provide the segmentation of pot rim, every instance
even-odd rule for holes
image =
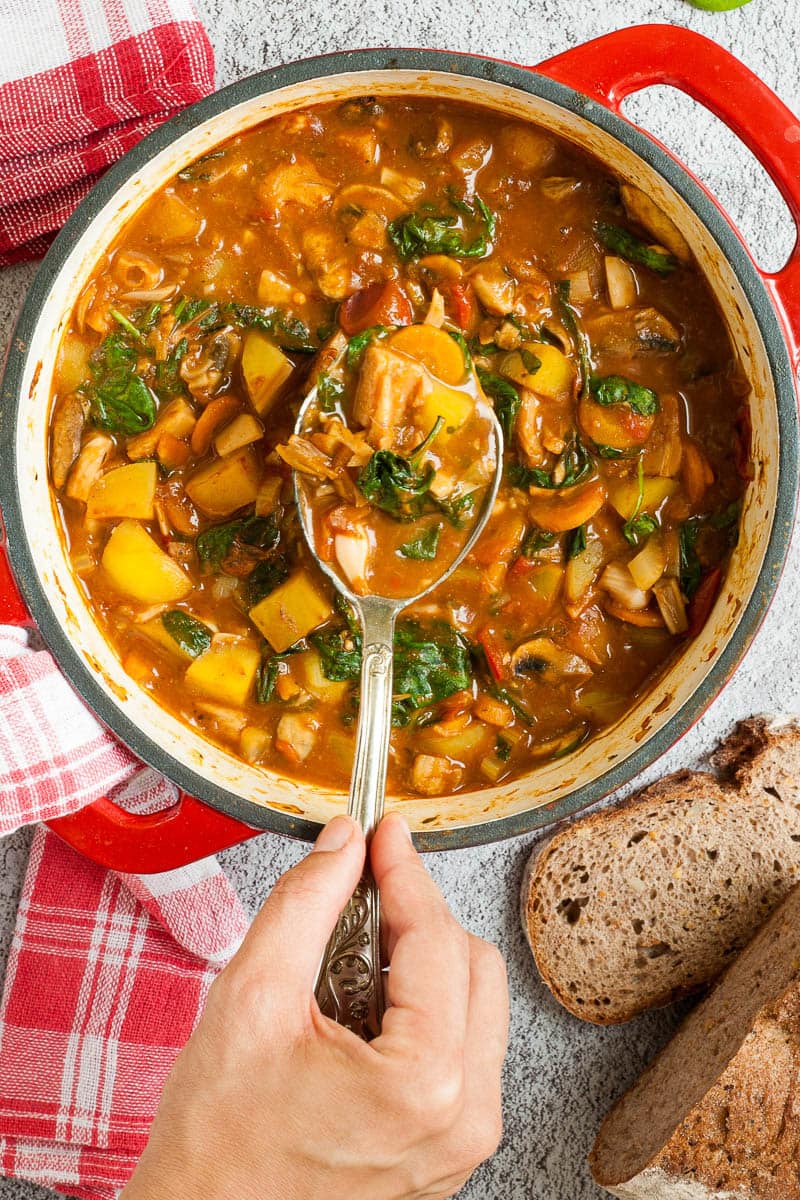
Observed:
[[[423,850],[454,849],[486,844],[537,830],[589,807],[632,780],[686,733],[726,684],[749,647],[774,596],[789,547],[798,497],[798,423],[794,376],[781,325],[758,270],[731,222],[704,188],[677,159],[638,128],[597,101],[532,69],[479,56],[438,50],[376,48],[341,52],[308,58],[251,75],[194,104],[147,135],[102,177],[62,228],[40,266],[25,299],[12,337],[0,395],[0,453],[12,468],[0,474],[0,502],[6,534],[6,550],[25,602],[64,674],[103,723],[142,760],[203,801],[249,826],[312,841],[321,829],[317,822],[253,803],[201,777],[158,745],[104,692],[54,614],[36,568],[34,551],[26,538],[21,516],[22,502],[15,448],[17,423],[23,407],[21,392],[29,345],[51,285],[79,238],[123,183],[174,140],[231,107],[284,87],[334,75],[379,71],[431,71],[488,81],[528,92],[594,124],[633,151],[674,189],[695,213],[723,253],[742,288],[762,338],[775,387],[779,435],[776,505],[766,551],[752,594],[702,684],[657,732],[595,779],[575,789],[557,801],[481,823],[414,833],[415,844]]]

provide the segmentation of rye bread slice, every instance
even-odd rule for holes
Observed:
[[[800,1200],[800,1107],[797,1090],[800,1067],[800,887],[793,890],[701,1004],[686,1018],[671,1041],[605,1118],[589,1158],[594,1180],[622,1200]]]
[[[741,723],[712,758],[719,774],[681,770],[616,806],[573,822],[532,855],[522,886],[522,921],[540,974],[557,999],[576,1016],[602,1025],[622,1022],[651,1007],[664,1005],[701,989],[716,978],[800,878],[800,723],[759,717]]]

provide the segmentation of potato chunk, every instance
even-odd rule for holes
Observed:
[[[230,634],[218,634],[214,638],[209,649],[194,660],[187,670],[185,677],[186,684],[193,690],[201,692],[224,704],[242,706],[247,700],[253,685],[260,661],[260,654],[254,646],[243,639]]]
[[[144,604],[168,603],[182,599],[192,591],[192,582],[174,560],[162,550],[139,522],[132,519],[125,519],[112,531],[102,556],[101,564],[109,580],[119,591]]]
[[[242,370],[249,397],[253,406],[261,417],[271,407],[281,388],[294,369],[291,362],[268,336],[258,329],[252,329],[245,335],[242,357]]]
[[[301,570],[295,572],[282,584],[250,610],[250,618],[275,651],[280,653],[308,634],[331,616],[332,608],[328,599],[320,593],[305,571]]]
[[[206,514],[213,517],[224,517],[255,501],[258,493],[261,471],[252,447],[248,446],[226,457],[215,460],[195,473],[186,485],[186,491],[193,503]]]
[[[87,517],[91,519],[130,518],[149,520],[154,516],[154,502],[157,479],[157,467],[154,461],[143,461],[115,468],[99,478],[93,485],[87,500]]]

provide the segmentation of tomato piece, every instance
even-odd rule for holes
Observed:
[[[440,288],[444,297],[448,313],[463,332],[471,329],[476,313],[474,295],[471,287],[467,283],[457,282]]]
[[[403,326],[411,324],[413,320],[412,306],[405,293],[395,280],[387,280],[374,283],[348,297],[340,306],[338,316],[340,326],[349,337],[376,325],[395,326]]]
[[[505,653],[499,638],[487,627],[480,631],[477,639],[484,652],[489,669],[495,680],[500,681],[503,677],[503,670]]]
[[[706,573],[689,605],[689,624],[688,635],[693,638],[702,630],[720,591],[722,576],[722,568],[716,567]]]

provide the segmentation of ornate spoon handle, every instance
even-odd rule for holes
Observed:
[[[379,1034],[385,1005],[380,951],[379,896],[371,873],[368,868],[341,915],[327,947],[320,967],[315,992],[322,1012],[368,1041]],[[390,601],[368,596],[360,603],[364,645],[361,676],[361,695],[356,747],[348,811],[361,824],[368,841],[383,814],[391,719],[393,648],[393,633],[397,606]]]

